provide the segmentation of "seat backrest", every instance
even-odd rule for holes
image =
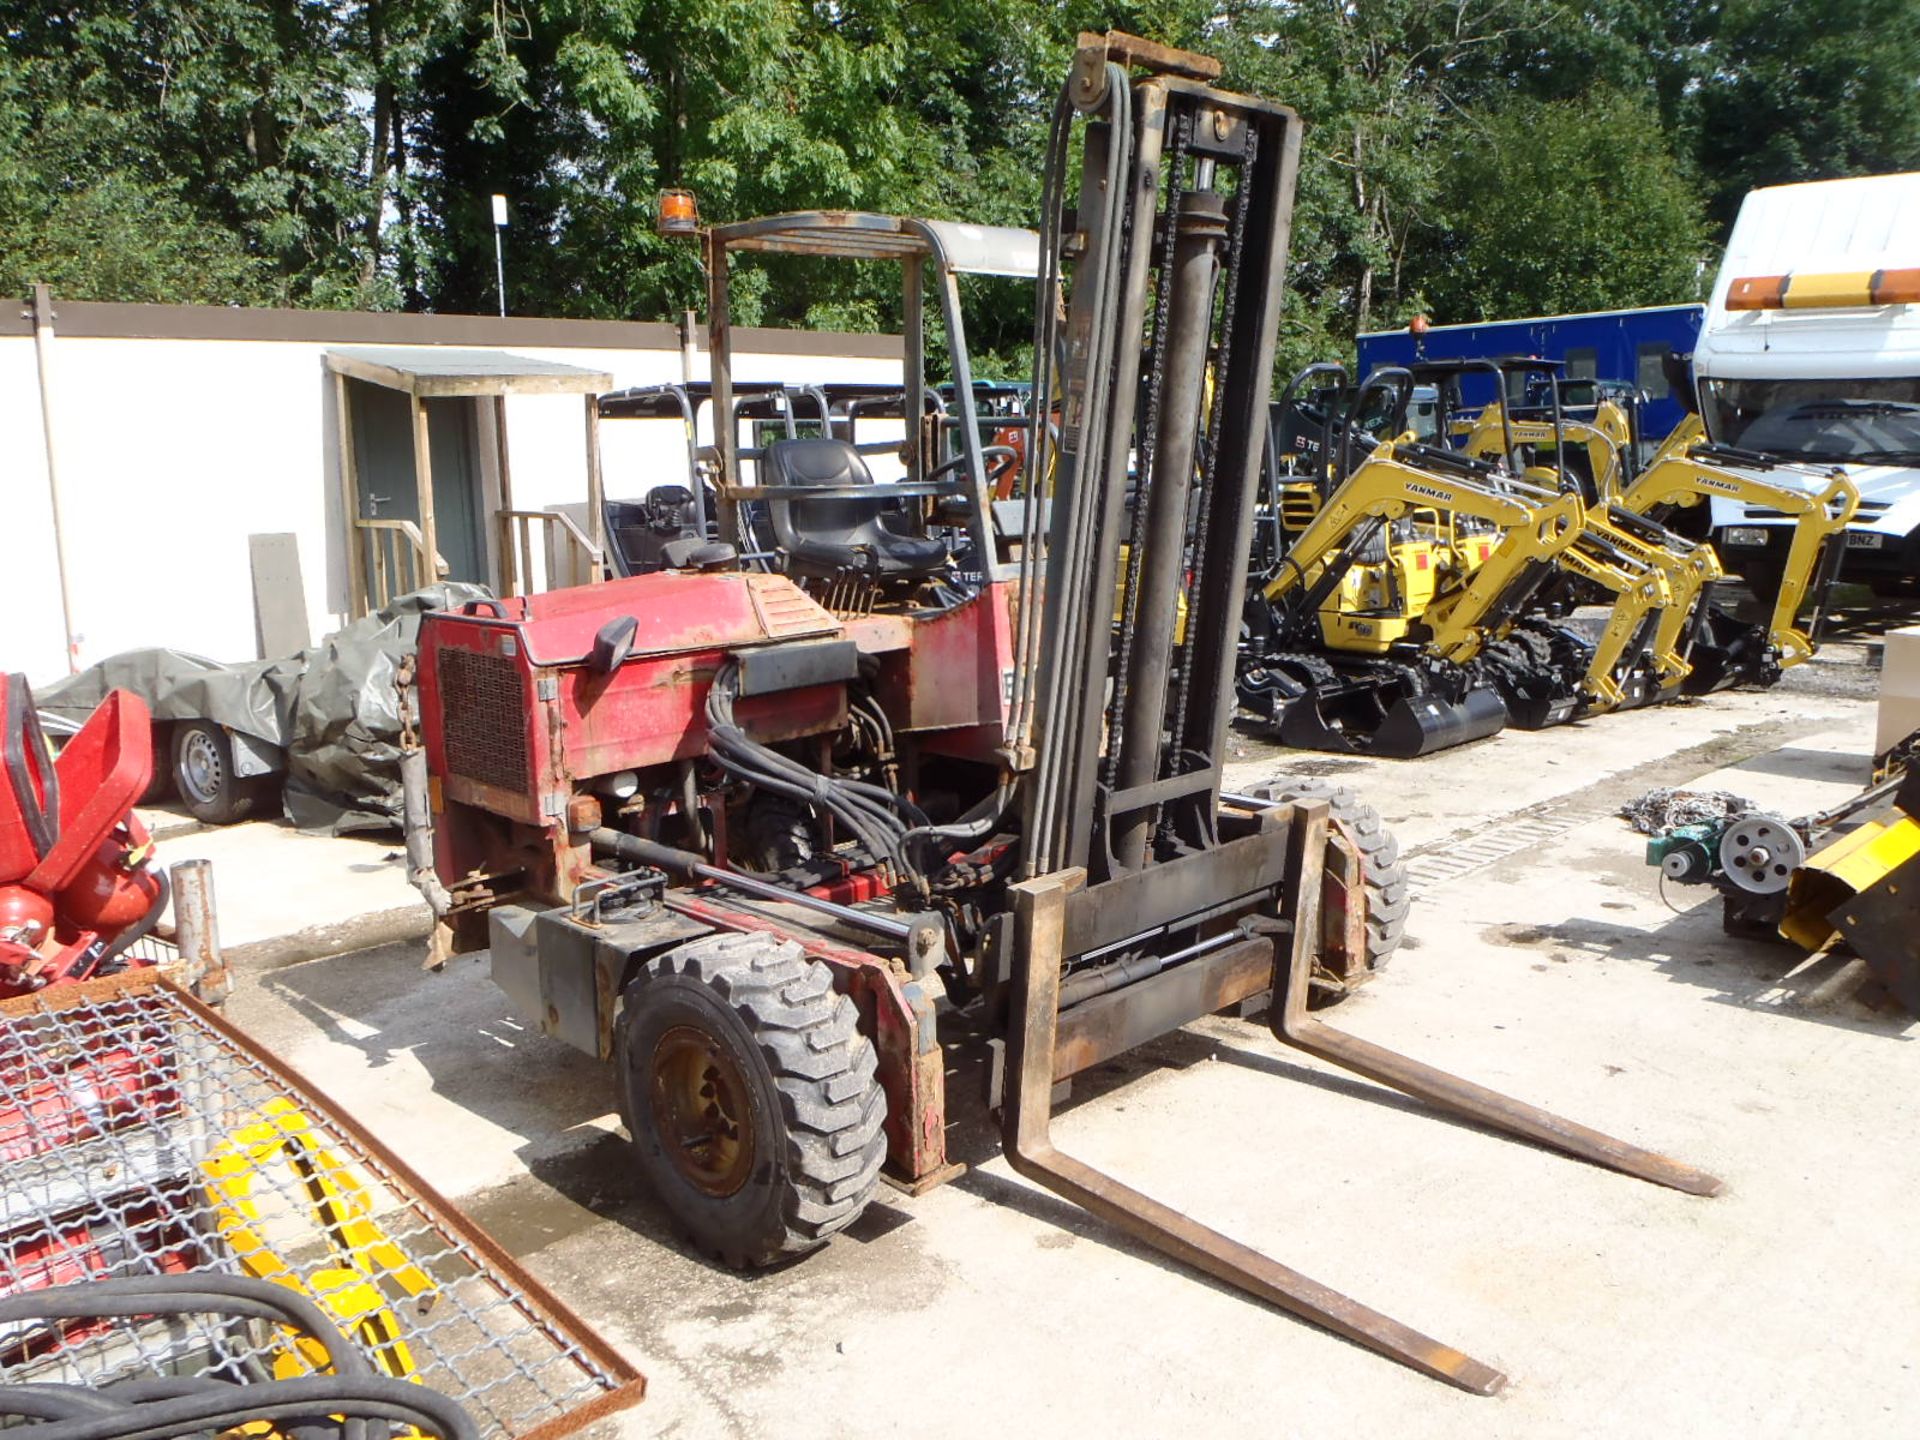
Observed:
[[[702,538],[695,521],[693,492],[685,486],[674,484],[655,485],[641,500],[607,500],[607,530],[612,542],[612,558],[622,575],[644,574],[664,567],[663,548],[676,541]]]
[[[771,500],[770,510],[778,543],[790,549],[801,543],[844,545],[884,545],[878,515],[887,498],[879,493],[873,499],[833,498],[814,500]],[[775,441],[765,449],[764,462],[767,486],[791,488],[872,485],[872,475],[854,447],[841,439],[795,438]]]
[[[152,774],[152,715],[145,702],[128,690],[111,690],[78,733],[63,746],[55,762],[59,794],[59,838],[22,882],[44,894],[56,894],[67,886],[115,829],[126,819],[147,788]]]

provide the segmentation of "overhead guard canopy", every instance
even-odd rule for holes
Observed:
[[[712,237],[728,249],[880,260],[926,257],[953,273],[1032,278],[1039,272],[1038,233],[1026,229],[843,211],[790,212],[712,228]]]

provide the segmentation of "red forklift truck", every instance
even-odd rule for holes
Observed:
[[[919,416],[931,363],[951,382],[950,456],[932,421],[907,437],[903,481],[876,485],[854,446],[828,435],[773,440],[742,485],[738,437],[718,427],[721,538],[738,546],[740,506],[766,505],[779,543],[771,571],[746,571],[718,551],[678,568],[427,617],[413,689],[419,744],[406,758],[409,866],[440,919],[435,954],[488,948],[495,982],[545,1032],[611,1062],[636,1164],[663,1206],[701,1249],[735,1265],[768,1265],[810,1250],[857,1218],[884,1176],[911,1194],[948,1180],[944,1043],[984,1036],[1007,1155],[1017,1171],[1183,1262],[1423,1372],[1480,1394],[1499,1388],[1500,1372],[1307,1279],[1054,1148],[1048,1125],[1060,1083],[1200,1016],[1264,1008],[1276,1038],[1491,1127],[1696,1195],[1719,1189],[1714,1178],[1335,1031],[1305,1008],[1326,943],[1326,898],[1365,918],[1358,871],[1330,871],[1327,804],[1222,793],[1234,669],[1301,128],[1289,108],[1218,88],[1215,61],[1114,34],[1085,36],[1052,117],[1040,233],[842,211],[787,214],[705,230],[715,412],[730,414],[732,269],[753,253],[897,263],[903,278],[906,414]],[[980,274],[1034,277],[1034,416],[1016,494],[995,500],[966,346],[961,281]],[[942,527],[963,526],[977,559],[958,577]]]

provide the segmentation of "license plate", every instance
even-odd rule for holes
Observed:
[[[1848,530],[1847,535],[1847,548],[1876,549],[1882,548],[1885,538],[1882,533],[1862,530]]]
[[[1765,527],[1729,527],[1725,532],[1725,542],[1729,547],[1740,548],[1765,548],[1768,538],[1768,532]]]

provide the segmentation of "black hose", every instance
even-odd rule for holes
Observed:
[[[350,1345],[335,1349],[340,1334],[313,1301],[287,1288],[254,1279],[201,1273],[182,1277],[127,1277],[0,1297],[0,1321],[210,1312],[289,1323],[323,1345],[335,1374],[235,1387],[212,1377],[169,1377],[127,1381],[99,1393],[66,1386],[0,1386],[0,1413],[43,1418],[34,1431],[37,1440],[156,1440],[197,1428],[227,1429],[254,1419],[309,1417],[329,1432],[328,1414],[344,1415],[348,1436],[364,1431],[366,1419],[398,1421],[437,1433],[445,1440],[479,1440],[473,1422],[453,1400],[417,1385],[372,1374],[365,1356]]]
[[[26,1323],[36,1320],[218,1313],[272,1321],[303,1332],[321,1345],[334,1372],[346,1377],[371,1375],[371,1365],[357,1347],[344,1342],[339,1330],[314,1301],[285,1286],[250,1278],[198,1272],[187,1275],[114,1278],[0,1296],[0,1325]]]
[[[89,974],[105,974],[109,965],[139,940],[151,933],[162,917],[171,899],[170,877],[166,871],[156,868],[154,872],[159,884],[155,900],[140,920],[120,934],[103,952],[90,969]]]
[[[386,1377],[323,1375],[280,1380],[236,1388],[229,1394],[204,1393],[123,1406],[107,1412],[36,1424],[31,1432],[35,1440],[165,1440],[196,1431],[222,1431],[257,1420],[275,1421],[337,1414],[360,1420],[387,1420],[410,1425],[449,1440],[481,1440],[477,1425],[454,1400],[424,1386]]]
[[[300,1331],[320,1345],[334,1374],[349,1381],[373,1376],[366,1356],[343,1337],[334,1323],[312,1299],[285,1286],[248,1277],[196,1272],[187,1275],[114,1277],[96,1281],[0,1296],[0,1325],[47,1319],[76,1319],[154,1315],[221,1314],[268,1321]],[[363,1421],[349,1416],[343,1432],[344,1440],[367,1440]]]
[[[97,1392],[82,1387],[56,1384],[12,1384],[0,1385],[0,1416],[18,1417],[41,1421],[60,1421],[109,1414],[124,1414],[125,1407]]]
[[[875,860],[907,875],[920,875],[905,841],[909,823],[924,824],[927,818],[911,801],[882,787],[820,773],[749,739],[735,721],[733,706],[737,684],[737,666],[730,660],[715,674],[706,703],[708,749],[717,764],[728,774],[832,815],[865,847]]]

